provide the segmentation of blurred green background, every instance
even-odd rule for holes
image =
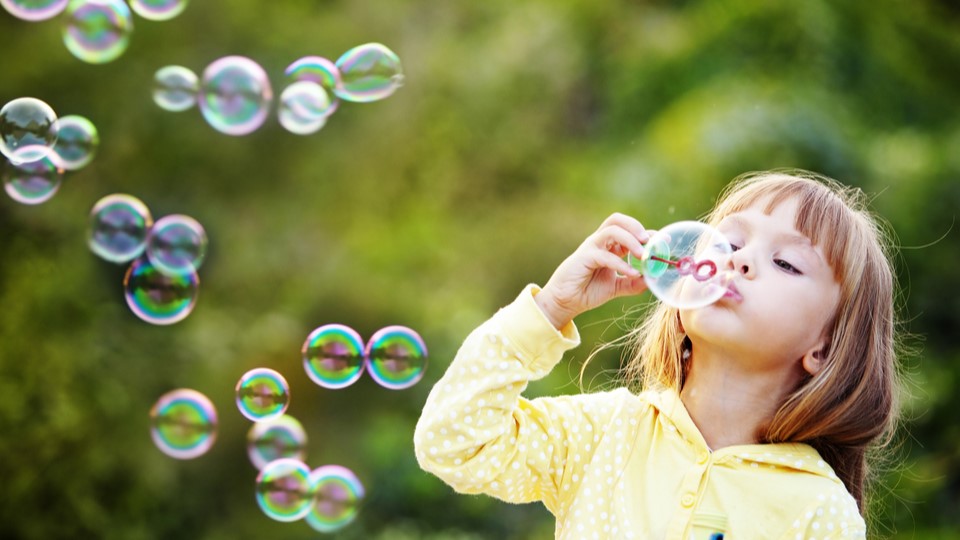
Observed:
[[[512,506],[486,497],[460,496],[416,467],[412,431],[426,395],[470,330],[512,299],[526,282],[544,283],[555,266],[612,211],[631,213],[653,228],[704,214],[728,180],[745,171],[783,167],[810,168],[864,189],[897,233],[902,337],[914,353],[905,357],[905,422],[896,446],[886,452],[873,502],[871,537],[914,539],[960,538],[960,340],[960,298],[956,284],[960,258],[960,9],[952,0],[660,1],[535,0],[470,2],[411,0],[194,0],[180,17],[161,23],[137,18],[129,50],[112,64],[86,65],[66,52],[57,20],[28,24],[0,10],[0,103],[28,95],[48,102],[60,115],[79,114],[93,120],[103,141],[92,164],[70,176],[53,200],[32,208],[0,196],[0,536],[7,538],[312,538],[321,536],[302,523],[283,524],[264,517],[254,502],[254,470],[245,453],[249,425],[233,404],[233,386],[246,369],[277,368],[292,384],[291,414],[302,420],[309,437],[308,465],[339,464],[355,470],[370,494],[357,520],[334,538],[532,539],[552,537],[553,519],[541,505]],[[251,136],[229,137],[209,128],[196,109],[173,114],[151,102],[152,74],[163,65],[180,64],[197,72],[222,55],[247,55],[268,70],[276,95],[286,86],[282,70],[301,55],[337,56],[366,41],[385,43],[402,59],[407,83],[393,97],[372,104],[343,103],[321,132],[305,137],[289,134],[272,118]],[[167,328],[137,320],[123,302],[123,267],[103,262],[86,248],[87,215],[96,199],[116,191],[134,194],[160,216],[183,212],[201,221],[211,238],[198,304],[188,319]],[[298,349],[312,328],[333,322],[351,325],[366,338],[386,324],[417,328],[430,348],[431,363],[422,383],[405,391],[384,390],[366,376],[350,388],[331,392],[309,382]],[[208,454],[187,462],[167,458],[150,441],[148,411],[160,394],[177,387],[191,387],[211,397],[220,415],[218,441]],[[595,342],[620,336],[636,298],[617,301],[579,318],[585,344],[529,395],[577,392],[578,369]],[[588,367],[587,388],[613,385],[620,353],[610,350]]]

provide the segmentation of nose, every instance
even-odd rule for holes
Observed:
[[[731,258],[730,258],[732,269],[745,278],[751,279],[755,276],[756,268],[748,252],[742,248],[731,254]]]

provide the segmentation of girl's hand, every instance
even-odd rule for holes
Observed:
[[[560,330],[580,313],[601,305],[615,297],[638,294],[645,290],[646,286],[641,273],[626,262],[623,258],[628,252],[639,258],[644,252],[642,245],[649,240],[649,234],[637,219],[615,212],[565,260],[561,263],[542,290],[535,297],[537,304],[554,326]]]

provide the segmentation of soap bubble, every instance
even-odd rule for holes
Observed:
[[[218,421],[215,408],[210,400],[202,394],[192,389],[177,389],[162,395],[150,411],[151,436],[155,444],[164,454],[179,459],[190,459],[195,458],[207,452],[215,442]]]
[[[283,522],[289,522],[301,519],[309,513],[311,509],[312,496],[310,478],[311,471],[305,464],[298,460],[290,458],[282,458],[268,463],[260,472],[256,480],[256,497],[258,504],[263,512],[272,519]]]
[[[278,417],[284,413],[289,405],[290,397],[289,384],[283,376],[274,370],[266,368],[256,368],[245,373],[235,385],[236,403],[241,413],[247,418],[255,422],[267,420]]]
[[[183,12],[187,5],[187,0],[129,0],[131,9],[138,15],[148,20],[163,21],[171,19]]]
[[[342,87],[342,78],[339,70],[333,62],[325,58],[317,56],[306,56],[295,61],[286,68],[285,74],[296,82],[308,81],[318,84],[326,91],[330,103],[326,115],[330,116],[338,108],[339,100],[335,94],[335,90]]]
[[[364,367],[364,343],[359,334],[351,328],[340,324],[327,324],[317,328],[309,334],[301,349],[305,371],[313,382],[325,388],[338,389],[351,385],[361,377]]]
[[[365,494],[362,484],[353,472],[344,467],[336,465],[327,465],[318,468],[311,472],[310,479],[314,498],[309,512],[305,517],[306,522],[316,531],[327,533],[336,531],[351,523],[355,518]]]
[[[320,85],[310,82],[302,81],[293,83],[282,92],[278,109],[278,118],[281,125],[292,133],[302,135],[311,134],[321,129],[325,124],[331,108],[331,102],[327,93]]]
[[[248,431],[247,442],[248,455],[253,465],[258,469],[263,469],[268,463],[281,458],[291,458],[303,460],[306,456],[307,435],[301,423],[294,417],[285,414],[275,418],[255,422]]]
[[[20,19],[34,22],[49,19],[63,12],[67,5],[68,0],[0,0],[0,4],[3,8],[14,16]]]
[[[59,157],[63,167],[68,170],[74,171],[82,168],[92,161],[99,144],[99,134],[94,124],[84,117],[76,115],[68,115],[59,119],[59,135],[53,149]]]
[[[5,191],[12,199],[23,204],[32,205],[44,203],[53,197],[60,187],[64,172],[63,168],[56,165],[54,156],[48,156],[36,161],[18,164],[8,161],[4,163],[2,178]]]
[[[187,317],[193,310],[196,304],[199,287],[199,278],[195,272],[169,275],[159,271],[145,258],[140,258],[132,263],[124,277],[125,299],[132,312],[138,317],[146,322],[157,325],[168,325],[176,323]]]
[[[198,104],[202,114],[208,123],[217,130],[228,135],[244,135],[253,132],[262,125],[268,114],[273,95],[269,80],[263,68],[251,59],[239,56],[229,56],[214,61],[204,70],[201,80],[201,88]]]
[[[20,164],[39,160],[51,153],[59,135],[59,123],[56,113],[48,104],[36,98],[25,97],[15,99],[5,104],[0,111],[0,152],[10,160]]]
[[[732,249],[727,239],[713,227],[697,221],[681,221],[667,226],[654,233],[646,244],[643,257],[638,259],[629,254],[628,262],[642,272],[649,289],[655,296],[668,305],[683,309],[703,307],[721,298],[727,291],[731,276],[728,266]]]
[[[339,98],[354,102],[370,102],[383,99],[391,95],[402,85],[403,77],[400,61],[396,54],[384,45],[377,43],[368,43],[353,48],[343,54],[335,63],[342,77],[342,85],[333,89]]]
[[[158,106],[167,111],[176,112],[184,111],[196,105],[199,88],[198,76],[191,70],[185,67],[174,65],[170,65],[159,69],[154,76],[154,83],[152,95],[154,101]]]
[[[367,370],[373,379],[383,387],[395,390],[404,389],[414,385],[424,376],[427,360],[427,348],[419,334],[409,328],[395,325],[379,329],[368,341],[365,353]]]
[[[63,32],[63,40],[68,50],[76,57],[85,62],[95,64],[106,63],[116,59],[126,50],[133,30],[133,20],[128,6],[121,0],[71,0],[67,8]]]
[[[153,223],[152,215],[144,203],[135,197],[124,194],[113,194],[104,197],[97,201],[91,211],[89,220],[88,245],[95,254],[107,261],[117,263],[129,262],[139,256],[145,249],[148,232]]]
[[[207,237],[204,229],[201,224],[190,216],[176,214],[163,217],[157,220],[151,228],[147,236],[146,253],[151,263],[160,271],[169,274],[189,273],[197,270],[204,260],[207,247]]]

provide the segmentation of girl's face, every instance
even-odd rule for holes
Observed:
[[[759,201],[741,211],[727,216],[716,227],[727,236],[734,248],[731,263],[736,275],[726,295],[717,302],[704,308],[680,311],[681,322],[694,347],[694,353],[711,350],[742,361],[747,369],[766,370],[789,365],[823,348],[827,341],[827,325],[836,312],[841,289],[821,249],[794,228],[798,201],[790,198],[779,204],[768,214],[764,214],[765,201]]]

